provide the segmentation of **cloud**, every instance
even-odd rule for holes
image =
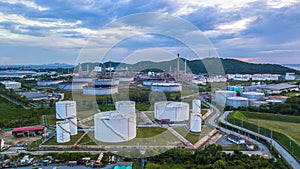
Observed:
[[[260,58],[233,58],[233,59],[245,62],[259,62],[263,60]]]
[[[29,8],[35,9],[39,11],[45,11],[50,9],[47,7],[40,6],[35,3],[35,2],[27,0],[1,0],[2,3],[6,3],[16,5],[16,4],[20,4],[25,6]]]

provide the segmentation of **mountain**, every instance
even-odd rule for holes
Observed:
[[[231,59],[208,58],[200,60],[186,60],[187,68],[187,72],[191,72],[196,74],[201,73],[207,73],[207,69],[211,74],[219,74],[220,70],[224,70],[226,74],[232,74],[236,73],[245,74],[269,74],[267,73],[274,74],[284,74],[287,72],[294,72],[300,75],[300,71],[287,67],[279,65],[273,64],[257,64],[244,62],[237,60]],[[151,70],[159,70],[168,72],[171,68],[173,72],[177,67],[177,59],[166,61],[157,62],[149,61],[142,61],[134,64],[130,64],[114,62],[111,63],[113,67],[118,67],[118,69],[124,69],[127,67],[136,71]],[[88,64],[90,70],[95,66],[99,66],[99,63],[82,63],[82,70],[86,70]],[[185,59],[181,58],[180,61],[180,70],[184,72]],[[109,67],[109,62],[105,62],[105,67]]]

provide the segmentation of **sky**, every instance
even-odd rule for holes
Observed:
[[[166,0],[162,1],[150,0],[145,1],[135,0],[54,0],[49,1],[39,0],[0,0],[0,65],[25,64],[38,64],[61,63],[73,64],[84,58],[90,58],[92,62],[99,60],[99,56],[105,55],[107,60],[135,62],[148,59],[159,60],[175,59],[177,52],[188,59],[194,59],[200,56],[192,49],[200,50],[202,42],[209,43],[213,48],[216,55],[223,58],[232,58],[255,63],[300,64],[300,0],[212,0],[208,1],[200,0]],[[140,16],[132,17],[133,15],[145,12],[154,12],[170,18],[167,22],[156,15],[154,19]],[[211,49],[203,51],[200,55],[210,55]],[[188,43],[199,44],[191,49]],[[179,34],[183,40],[177,38]],[[198,33],[195,28],[199,29]]]

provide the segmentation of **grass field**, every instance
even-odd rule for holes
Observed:
[[[187,130],[186,128],[182,127],[177,127],[173,129],[176,130],[179,134],[183,136],[189,141],[193,144],[194,144],[202,138],[211,131],[212,131],[212,129],[206,126],[203,126],[202,131],[199,133],[193,133]]]
[[[237,112],[230,113],[226,120],[232,123],[243,127],[253,131],[264,135],[271,138],[271,129],[272,131],[272,137],[285,147],[289,151],[299,160],[300,158],[300,117],[298,116],[281,115],[275,114],[260,113],[252,112]]]
[[[71,140],[69,142],[65,143],[57,143],[56,141],[56,137],[54,137],[47,141],[44,145],[72,145],[85,133],[83,132],[78,132],[78,134],[73,136],[71,136]]]

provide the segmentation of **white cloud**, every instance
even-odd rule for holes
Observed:
[[[178,9],[175,13],[175,15],[180,16],[182,16],[190,14],[194,12],[198,9],[202,7],[217,7],[222,11],[235,11],[248,6],[249,3],[254,2],[259,0],[241,0],[243,1],[235,0],[211,0],[207,1],[201,0],[170,0],[170,2],[175,4],[177,5],[173,5],[178,7]]]
[[[239,32],[247,29],[247,25],[254,21],[257,18],[255,17],[248,17],[250,18],[246,18],[236,21],[235,21],[228,23],[223,23],[216,26],[214,30],[211,30],[203,32],[204,34],[205,35],[209,37],[216,37],[221,35],[230,34],[238,34]]]
[[[75,22],[67,22],[61,19],[40,18],[38,18],[34,20],[26,18],[21,15],[13,14],[5,14],[1,12],[0,13],[0,22],[9,22],[21,24],[26,26],[45,27],[63,27],[61,26],[68,27],[73,27],[82,23],[79,19]]]
[[[299,0],[267,0],[267,3],[269,7],[274,8],[281,8],[290,6],[296,3],[299,3]]]
[[[21,4],[27,7],[35,9],[41,11],[49,10],[49,8],[40,6],[35,3],[35,2],[27,0],[1,0],[1,2],[2,2],[10,4]]]

